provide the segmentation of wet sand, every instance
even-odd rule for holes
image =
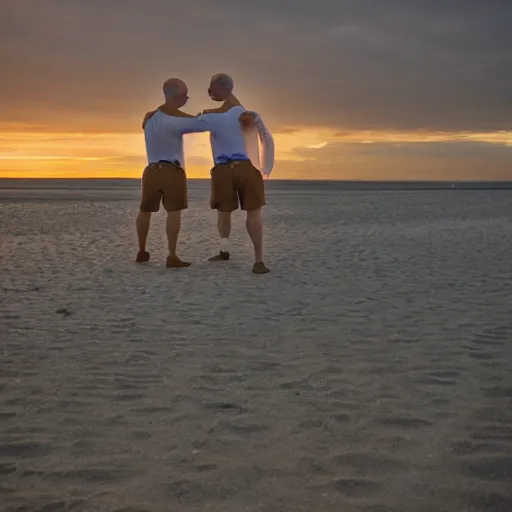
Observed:
[[[251,275],[251,252],[240,213],[233,224],[233,261],[213,264],[205,260],[218,249],[214,216],[207,208],[207,188],[191,184],[191,207],[184,219],[181,255],[194,263],[190,269],[165,270],[163,215],[156,216],[150,237],[151,263],[135,265],[133,218],[137,208],[136,190],[128,197],[97,191],[78,201],[55,196],[2,195],[0,207],[0,511],[157,512],[169,511],[248,512],[509,512],[512,508],[512,210],[510,191],[326,193],[271,189],[266,215],[267,263],[273,272],[265,276]]]

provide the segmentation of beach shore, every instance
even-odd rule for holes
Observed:
[[[0,511],[147,512],[187,511],[232,512],[507,512],[512,510],[512,324],[510,248],[512,241],[512,205],[508,191],[490,192],[400,192],[323,194],[317,190],[307,196],[274,190],[266,211],[267,264],[273,272],[262,277],[251,274],[251,248],[239,213],[234,222],[232,261],[213,264],[206,259],[218,250],[214,215],[207,209],[207,188],[191,187],[192,204],[184,219],[180,255],[194,264],[188,269],[165,269],[164,215],[156,215],[150,236],[151,261],[143,266],[134,264],[136,196],[108,198],[98,192],[79,201],[17,198],[2,201],[0,219]]]

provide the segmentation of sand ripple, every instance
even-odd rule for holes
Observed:
[[[217,248],[214,217],[206,208],[207,188],[192,184],[192,207],[184,220],[182,254],[195,263],[189,270],[166,270],[162,218],[155,218],[150,244],[152,262],[145,266],[135,266],[133,222],[137,199],[86,198],[78,203],[64,200],[4,201],[0,209],[0,511],[155,512],[174,510],[224,512],[339,512],[507,512],[512,510],[512,320],[511,286],[512,206],[509,192],[348,192],[324,195],[317,189],[306,197],[273,188],[266,214],[269,276],[250,274],[250,249],[239,216],[234,225],[233,262],[213,266],[205,261]]]

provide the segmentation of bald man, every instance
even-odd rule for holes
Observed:
[[[159,211],[161,203],[167,212],[166,229],[168,245],[167,267],[175,268],[188,267],[190,263],[181,260],[176,253],[181,224],[181,211],[188,208],[186,172],[184,168],[183,135],[187,133],[203,132],[208,130],[205,120],[185,113],[180,110],[188,101],[188,89],[184,82],[175,78],[166,81],[163,86],[165,102],[144,119],[143,125],[148,163],[143,172],[140,207],[136,222],[139,250],[135,262],[149,262],[150,256],[146,249],[147,239],[152,213]]]
[[[185,93],[184,103],[182,95],[177,97],[178,103],[174,102],[169,103],[166,95],[166,103],[156,109],[145,114],[143,125],[146,136],[146,146],[148,150],[148,163],[169,154],[179,155],[178,161],[183,163],[183,148],[182,135],[188,133],[212,131],[212,140],[216,140],[219,133],[227,132],[221,138],[227,142],[230,158],[234,156],[250,163],[247,157],[242,127],[246,130],[251,130],[257,125],[261,130],[262,122],[255,113],[246,111],[231,94],[238,108],[230,111],[227,116],[218,116],[212,114],[227,112],[228,101],[219,109],[206,112],[194,117],[179,110],[185,103],[188,98],[185,83],[173,79],[166,81],[167,87],[178,84]],[[146,240],[150,222],[150,214],[143,211],[142,205],[145,195],[151,195],[157,198],[157,188],[150,182],[147,187],[151,194],[144,194],[144,177],[141,208],[137,222],[137,228],[139,236],[139,253],[136,261],[149,261],[149,254],[146,250]],[[155,117],[165,121],[165,130],[159,133],[158,154],[151,160],[150,156],[148,138],[148,131],[152,125]],[[228,221],[228,233],[225,238],[221,238],[221,253],[209,260],[214,261],[229,259],[229,253],[225,250],[231,228],[231,213],[223,216],[219,213],[219,233],[225,233]],[[258,237],[258,233],[253,230],[249,232],[252,239],[255,232],[256,242],[255,249],[256,261],[253,267],[253,273],[265,273],[269,271],[263,263],[262,258],[262,234]],[[176,240],[179,232],[180,217],[168,214],[167,232],[169,240]],[[187,266],[191,264],[176,260],[175,251],[176,242],[173,246],[169,241],[169,248],[168,266]],[[183,170],[183,183],[173,189],[169,185],[168,196],[172,191],[176,196],[178,190],[183,190],[186,198],[186,184]],[[258,228],[256,212],[252,211],[248,213],[248,226]],[[246,192],[242,200],[242,208],[248,205],[254,204],[254,199]],[[258,175],[256,179],[257,185],[262,180],[259,171],[252,166],[250,169],[252,174],[256,171]],[[182,117],[179,123],[169,121],[169,117]],[[236,169],[233,174],[244,176],[243,165],[240,169],[241,173]],[[240,154],[233,152],[233,146],[240,146]],[[261,204],[261,192],[258,192],[257,204]],[[228,184],[224,179],[223,184],[224,193]],[[165,207],[165,193],[163,193],[163,202]],[[230,208],[234,202],[230,201],[228,207]],[[179,146],[179,151],[171,148]],[[153,208],[160,202],[158,198]],[[212,147],[217,147],[212,141]],[[246,184],[250,188],[250,181]],[[174,253],[170,250],[174,246]],[[162,120],[157,125],[161,126]],[[164,83],[164,94],[166,85]]]
[[[272,136],[257,113],[247,113],[233,93],[234,83],[231,77],[222,73],[212,76],[208,92],[212,100],[223,103],[219,108],[206,110],[202,113],[201,118],[206,120],[211,134],[210,139],[214,161],[214,165],[211,171],[211,195],[210,206],[218,212],[218,230],[220,238],[220,252],[209,261],[225,261],[230,259],[229,244],[232,212],[239,208],[246,211],[246,228],[253,244],[254,258],[253,273],[264,274],[270,272],[263,260],[263,232],[262,207],[266,204],[264,183],[262,173],[269,177],[274,161],[274,144]],[[248,155],[248,142],[247,131],[252,120],[251,114],[255,116],[259,136],[267,155],[260,171]]]

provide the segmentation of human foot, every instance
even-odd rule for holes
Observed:
[[[145,251],[139,251],[137,254],[136,259],[135,261],[139,263],[145,262],[149,261],[150,257],[150,256],[149,252]]]
[[[220,251],[219,254],[209,258],[209,261],[226,261],[230,259],[230,254],[231,253],[227,252]]]
[[[192,264],[190,262],[186,262],[182,261],[179,257],[174,255],[174,256],[169,255],[167,258],[166,265],[169,268],[181,268],[188,267]]]
[[[265,274],[270,272],[270,270],[266,267],[264,263],[260,261],[261,262],[258,262],[254,263],[252,270],[253,273],[258,274]]]

